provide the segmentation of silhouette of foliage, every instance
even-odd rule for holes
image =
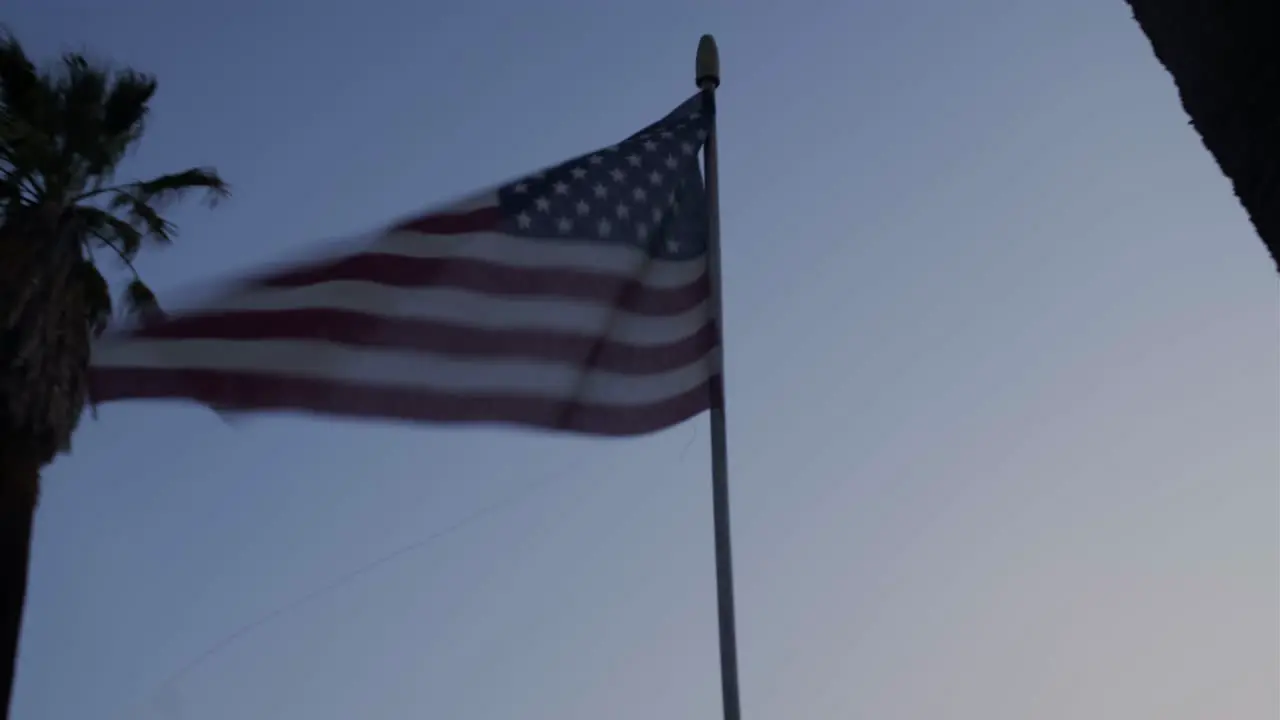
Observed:
[[[116,257],[132,275],[118,304],[128,313],[158,313],[155,296],[134,270],[134,260],[147,246],[172,243],[177,228],[162,213],[193,190],[212,202],[226,196],[229,188],[212,168],[194,168],[142,181],[116,179],[123,161],[142,139],[157,84],[151,75],[94,63],[80,53],[68,53],[46,68],[37,67],[14,36],[0,29],[0,659],[1,707],[7,715],[25,593],[31,527],[42,468],[67,447],[86,405],[91,340],[108,326],[117,304],[97,262],[100,257]]]

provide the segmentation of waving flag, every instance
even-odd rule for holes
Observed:
[[[293,267],[235,284],[206,306],[106,336],[94,349],[91,374],[95,402],[131,399],[187,399],[225,410],[291,410],[331,415],[455,423],[476,422],[509,423],[601,435],[637,435],[676,424],[710,407],[719,387],[719,338],[710,307],[707,206],[698,155],[712,127],[709,107],[698,94],[661,120],[624,141],[475,196],[466,202],[392,226],[357,253]]]

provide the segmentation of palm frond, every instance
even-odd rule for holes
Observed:
[[[127,315],[137,318],[145,323],[162,318],[164,314],[160,307],[153,291],[139,278],[135,277],[127,286],[123,298]]]
[[[9,32],[0,29],[0,102],[9,114],[31,126],[39,126],[47,114],[48,89],[43,82],[36,68],[17,39]]]
[[[92,261],[86,259],[77,264],[75,282],[84,295],[86,322],[93,336],[101,335],[108,328],[113,312],[113,304],[109,284]]]
[[[145,234],[132,224],[103,209],[86,205],[76,207],[73,211],[76,217],[75,221],[82,230],[82,237],[85,241],[96,240],[104,247],[113,251],[127,264],[131,264],[141,250]]]
[[[147,181],[133,183],[125,187],[129,192],[143,202],[158,208],[180,199],[192,190],[204,189],[206,204],[213,205],[230,195],[230,188],[213,168],[190,168],[181,172],[163,175]]]
[[[115,169],[142,136],[149,111],[149,103],[157,88],[155,78],[130,70],[115,71],[90,67],[84,71],[77,70],[86,62],[82,55],[70,55],[63,57],[70,77],[76,77],[87,86],[101,85],[102,92],[91,100],[86,86],[83,105],[77,111],[72,104],[73,94],[68,91],[65,112],[88,119],[84,124],[85,131],[83,144],[75,146],[75,152],[84,160],[84,173],[91,187],[101,187],[110,181]],[[68,130],[68,139],[73,139],[76,135]]]
[[[100,117],[106,96],[109,79],[107,72],[91,66],[86,58],[79,54],[68,54],[63,57],[62,73],[57,80],[57,94],[61,103],[60,113],[63,123],[63,154],[68,160],[75,155],[97,154],[101,149]]]
[[[156,79],[152,76],[129,70],[123,70],[116,73],[102,108],[102,133],[108,137],[127,137],[131,142],[141,135],[149,108],[149,104],[157,89]]]
[[[144,237],[161,244],[170,244],[176,233],[176,226],[160,215],[158,211],[142,197],[126,192],[117,192],[109,203],[112,210],[123,212],[128,223],[141,231]]]
[[[23,48],[14,36],[0,29],[0,167],[4,172],[4,187],[0,194],[6,204],[24,199],[27,189],[39,184],[37,179],[41,170],[51,166],[53,154],[48,134],[40,129],[50,114],[50,92]]]

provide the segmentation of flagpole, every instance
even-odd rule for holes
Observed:
[[[719,368],[720,378],[714,392],[710,418],[714,531],[719,630],[719,647],[724,720],[741,720],[740,708],[728,485],[727,439],[723,379],[724,368],[722,361]],[[724,358],[717,146],[716,119],[712,111],[711,129],[704,148],[705,179],[708,213],[708,247],[712,313],[720,333],[720,359]],[[696,56],[696,84],[706,95],[710,110],[714,110],[715,92],[721,82],[718,49],[713,37],[708,34],[701,37]]]

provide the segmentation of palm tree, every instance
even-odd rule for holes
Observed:
[[[1155,55],[1173,77],[1184,108],[1206,146],[1229,179],[1255,227],[1280,270],[1280,3],[1275,0],[1126,0],[1153,48]]]
[[[98,257],[112,257],[133,274],[122,299],[131,312],[158,312],[154,296],[133,270],[133,260],[146,245],[171,242],[176,229],[160,212],[190,190],[203,190],[211,201],[226,195],[228,189],[214,170],[196,168],[142,182],[117,182],[114,172],[141,138],[156,80],[148,75],[93,64],[82,55],[71,52],[46,69],[37,68],[11,34],[0,31],[0,648],[1,718],[7,718],[25,599],[30,541],[42,469],[67,448],[87,401],[87,372],[91,339],[103,331],[114,312],[110,288],[98,265]]]

